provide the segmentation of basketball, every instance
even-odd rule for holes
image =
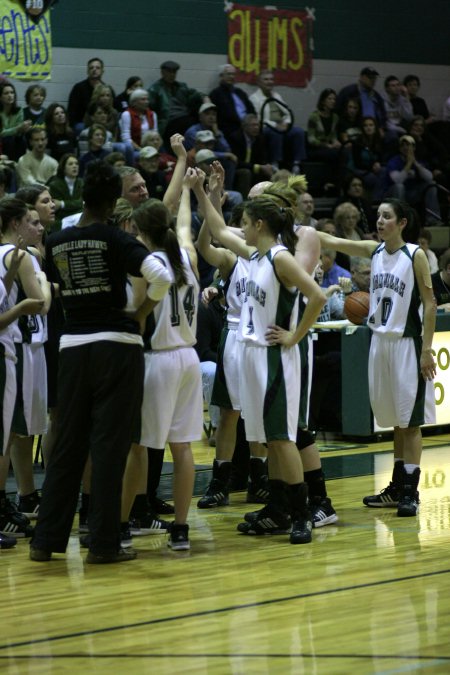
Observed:
[[[358,291],[352,293],[346,297],[344,305],[344,312],[348,319],[353,323],[358,325],[362,325],[367,317],[369,312],[370,301],[368,292]]]

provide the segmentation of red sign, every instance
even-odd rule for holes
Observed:
[[[262,70],[274,70],[276,85],[305,87],[312,77],[312,24],[315,16],[306,10],[283,10],[241,5],[230,2],[231,8],[228,14],[228,61],[237,69],[236,78],[240,82],[254,83],[257,76]]]

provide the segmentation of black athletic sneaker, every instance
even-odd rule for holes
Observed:
[[[250,521],[238,524],[237,529],[240,532],[247,535],[267,535],[286,534],[290,532],[292,524],[290,516],[282,513],[274,509],[271,505],[268,505],[258,512],[254,512],[258,516]],[[250,514],[246,514],[248,517]]]
[[[109,564],[114,563],[125,562],[133,560],[137,557],[137,553],[134,549],[130,549],[126,550],[122,548],[118,552],[112,553],[96,554],[90,551],[88,553],[86,559],[86,563],[91,564]]]
[[[269,480],[267,475],[262,475],[258,481],[249,480],[247,490],[246,503],[267,503],[270,494],[269,489]]]
[[[212,508],[220,506],[225,506],[229,505],[229,492],[227,484],[215,478],[213,478],[210,483],[205,494],[197,503],[197,508],[203,509]]]
[[[397,512],[397,516],[402,517],[411,517],[416,516],[419,510],[419,503],[418,494],[416,491],[415,495],[406,495],[400,498],[398,505]]]
[[[12,548],[17,545],[15,544],[17,543],[16,538],[10,536],[2,535],[0,533],[0,549],[8,549]]]
[[[400,494],[400,489],[391,481],[387,487],[381,490],[379,494],[363,497],[363,503],[369,507],[394,508],[398,506],[398,502]]]
[[[30,526],[28,518],[14,511],[9,514],[4,513],[0,513],[0,534],[2,534],[18,538],[27,538],[32,536],[33,532],[33,527]],[[22,519],[26,518],[26,522]]]
[[[79,515],[79,526],[78,530],[80,534],[84,534],[89,532],[88,517],[87,511],[83,510],[81,507],[78,513]]]
[[[132,535],[130,529],[129,523],[125,523],[121,525],[120,544],[122,548],[126,549],[132,547]]]
[[[142,536],[154,534],[162,534],[167,532],[170,527],[170,523],[161,519],[157,518],[156,514],[150,512],[141,518],[130,518],[130,532],[132,536]]]
[[[170,515],[176,513],[173,505],[157,497],[153,498],[149,499],[149,504],[151,508],[156,514],[161,515]]]
[[[313,528],[319,528],[334,523],[338,521],[338,517],[331,503],[331,499],[327,497],[320,500],[313,500],[310,506],[312,516]]]
[[[36,490],[32,493],[24,496],[17,495],[17,508],[18,512],[22,513],[30,519],[37,519],[39,511],[40,497]]]
[[[189,531],[189,524],[181,524],[171,523],[168,544],[169,547],[176,551],[183,550],[190,550]]]
[[[290,535],[290,544],[304,544],[312,542],[312,533],[313,525],[312,521],[310,517],[304,517],[298,519],[294,521],[292,525],[292,529]]]
[[[0,501],[0,517],[3,515],[12,516],[14,517],[14,521],[23,525],[23,526],[30,525],[30,519],[24,514],[18,512],[16,505],[7,498],[2,498]]]

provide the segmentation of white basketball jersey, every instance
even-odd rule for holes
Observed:
[[[0,339],[3,344],[10,344],[11,339],[15,342],[22,342],[22,335],[18,325],[18,320],[16,320],[0,332]],[[9,294],[2,304],[1,311],[3,312],[13,307],[17,302],[19,289],[16,281],[14,281]],[[0,245],[0,276],[3,278],[7,272],[7,268],[5,264],[5,258],[10,251],[15,247],[9,244]],[[13,354],[15,351],[13,348]]]
[[[249,267],[249,261],[239,256],[230,274],[223,287],[227,310],[226,320],[227,318],[228,327],[238,327],[243,303],[245,298],[245,293]]]
[[[387,252],[384,242],[377,247],[372,255],[370,293],[370,304],[368,324],[374,332],[393,337],[413,337],[420,336],[422,332],[421,307],[421,300],[418,286],[414,273],[413,263],[415,254],[420,247],[413,244],[405,244],[392,254]]]
[[[47,317],[36,314],[28,316],[28,327],[31,333],[31,342],[34,344],[43,344],[48,340],[47,321]],[[37,259],[32,253],[30,253],[32,262],[36,273],[40,272],[41,268]]]
[[[298,322],[298,292],[296,288],[288,289],[282,285],[276,275],[274,268],[274,259],[276,254],[287,249],[281,245],[276,245],[261,257],[259,253],[255,252],[250,259],[249,272],[239,328],[238,340],[242,342],[248,342],[267,347],[268,344],[264,335],[270,325],[277,325],[287,330],[295,330]]]
[[[181,249],[184,270],[188,283],[179,287],[175,284],[175,275],[166,253],[162,251],[153,252],[155,256],[170,270],[173,281],[168,292],[155,308],[154,313],[155,326],[149,339],[150,349],[157,350],[174,349],[180,347],[193,346],[196,342],[197,315],[199,298],[199,283],[190,263],[189,256],[185,250]]]

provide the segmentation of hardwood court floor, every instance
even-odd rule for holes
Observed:
[[[392,458],[388,445],[363,448],[323,450],[343,459],[344,468],[366,453],[378,475],[343,477],[329,481],[329,491],[339,515],[339,523],[314,531],[313,544],[292,547],[285,536],[256,538],[239,535],[235,529],[244,511],[256,508],[244,503],[245,493],[232,494],[232,507],[208,512],[197,511],[194,500],[190,514],[192,551],[175,553],[167,548],[165,535],[135,538],[138,559],[122,565],[86,566],[75,529],[66,556],[57,556],[48,564],[29,563],[27,543],[20,542],[15,550],[0,552],[2,588],[0,654],[0,672],[11,674],[146,673],[245,674],[288,673],[325,674],[450,673],[450,437],[442,436],[425,439],[420,515],[416,518],[398,519],[395,511],[364,508],[360,497],[382,488],[389,480]],[[204,464],[212,454],[205,442],[196,448],[196,458]]]

